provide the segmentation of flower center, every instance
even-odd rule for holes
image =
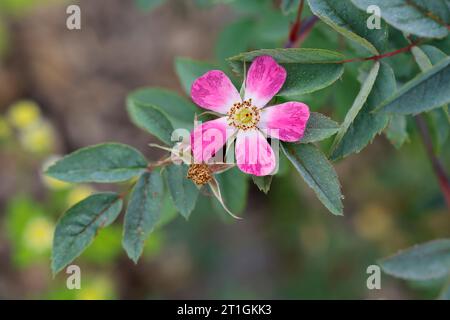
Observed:
[[[252,105],[252,101],[253,100],[249,99],[242,102],[234,103],[230,110],[227,112],[228,118],[228,123],[233,126],[239,129],[246,130],[255,128],[258,123],[260,119],[260,111],[257,107]]]
[[[203,164],[191,164],[188,169],[187,178],[191,180],[197,185],[203,185],[207,183],[212,180],[212,173],[210,168],[207,164],[201,163]]]

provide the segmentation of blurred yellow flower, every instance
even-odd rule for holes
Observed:
[[[12,105],[9,110],[8,114],[8,118],[12,125],[18,129],[23,130],[40,121],[41,115],[40,110],[38,106],[35,102],[27,100],[22,100]]]
[[[20,135],[20,141],[23,148],[28,151],[34,153],[40,153],[40,154],[49,152],[53,150],[55,143],[55,138],[53,129],[51,125],[47,122],[41,121],[32,126],[27,129],[22,131]]]
[[[86,285],[82,285],[81,289],[77,291],[77,300],[103,300],[112,299],[114,295],[113,285],[109,279],[101,277],[103,278],[99,278],[89,281]]]
[[[91,187],[87,185],[76,185],[69,193],[67,199],[67,203],[69,207],[70,207],[83,200],[95,192],[95,190]]]
[[[4,117],[0,116],[0,140],[6,139],[10,137],[12,132],[10,127],[8,123],[5,119]]]
[[[23,236],[24,244],[30,249],[39,252],[43,252],[51,248],[53,236],[53,232],[55,227],[53,223],[47,219],[43,217],[38,217],[29,221],[29,222],[25,228]]]
[[[354,224],[356,232],[362,237],[371,240],[383,240],[384,237],[392,232],[394,228],[394,223],[391,215],[387,212],[385,208],[379,205],[367,205],[360,214],[355,215],[354,220]]]

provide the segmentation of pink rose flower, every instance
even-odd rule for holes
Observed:
[[[222,71],[212,70],[195,80],[191,88],[191,96],[194,102],[201,107],[225,115],[217,119],[203,123],[195,127],[191,135],[191,144],[195,163],[206,163],[227,143],[236,138],[235,153],[237,165],[241,171],[252,175],[261,176],[272,174],[276,167],[276,157],[263,132],[268,136],[282,141],[291,142],[299,141],[303,136],[310,114],[308,105],[298,102],[288,102],[268,107],[264,107],[280,90],[286,79],[286,70],[281,66],[270,56],[258,56],[251,64],[245,82],[245,93],[243,99],[228,77]]]

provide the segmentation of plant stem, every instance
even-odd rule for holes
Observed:
[[[444,166],[434,153],[433,148],[432,140],[426,123],[422,115],[415,116],[415,120],[424,144],[428,156],[432,164],[433,169],[436,176],[439,182],[440,187],[443,195],[447,204],[448,209],[450,210],[450,180],[445,170]]]
[[[297,42],[301,25],[302,24],[301,19],[302,14],[304,5],[304,0],[301,0],[299,4],[295,21],[290,30],[288,40],[285,46],[285,48],[290,48],[294,47],[296,42]]]
[[[394,56],[401,53],[408,52],[414,47],[420,44],[421,41],[417,41],[412,43],[405,47],[396,50],[391,52],[386,53],[379,55],[375,55],[370,57],[349,59],[341,61],[340,63],[345,63],[358,62],[369,61],[374,60],[372,61],[377,61],[381,59]]]

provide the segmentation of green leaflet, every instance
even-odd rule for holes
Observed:
[[[167,117],[175,129],[179,128],[192,129],[195,115],[200,110],[192,103],[176,93],[166,89],[158,88],[142,88],[132,92],[132,93],[128,95],[128,100],[132,101],[133,105],[156,107],[162,111]]]
[[[121,210],[123,202],[117,193],[100,193],[92,195],[68,209],[59,221],[56,227],[53,241],[52,260],[52,273],[56,274],[81,254],[92,241],[96,235],[99,229],[110,225],[117,217]]]
[[[429,111],[428,115],[430,120],[432,130],[432,134],[434,142],[433,147],[438,155],[446,142],[449,135],[450,123],[448,112],[448,105],[446,105],[441,108]],[[422,71],[424,72],[432,68],[433,65],[438,63],[447,57],[447,55],[438,49],[428,45],[419,47],[413,47],[412,52],[416,61]]]
[[[442,38],[448,35],[448,31],[446,25],[450,23],[450,9],[446,0],[380,0],[376,1],[370,0],[352,0],[353,3],[362,10],[366,11],[370,5],[377,5],[381,11],[381,16],[387,23],[404,32],[421,37],[434,38]]]
[[[300,143],[308,143],[317,142],[325,139],[335,134],[339,129],[338,123],[322,114],[315,112],[311,112],[304,135],[300,141]]]
[[[157,107],[152,105],[143,104],[140,100],[133,99],[133,97],[129,97],[127,100],[127,109],[130,117],[132,121],[135,125],[153,135],[163,142],[168,145],[172,145],[173,143],[171,139],[172,132],[174,131],[173,127],[167,116]]]
[[[396,80],[392,68],[387,64],[381,61],[379,71],[370,93],[366,101],[337,144],[330,159],[335,160],[343,158],[353,153],[358,153],[373,140],[375,136],[383,131],[387,126],[389,118],[387,114],[373,113],[371,112],[386,99],[390,97],[396,90]]]
[[[194,209],[198,197],[199,191],[196,185],[190,180],[186,178],[188,169],[186,165],[176,165],[174,164],[166,167],[165,172],[166,181],[173,201],[175,206],[182,216],[188,219],[191,213]]]
[[[345,58],[342,55],[333,51],[318,49],[262,49],[237,55],[228,59],[228,60],[234,71],[241,73],[243,72],[243,62],[248,62],[247,69],[249,68],[251,62],[255,58],[262,55],[270,55],[287,70],[287,78],[281,90],[277,95],[287,98],[317,91],[330,85],[340,78],[343,72],[343,65],[339,63]]]
[[[105,143],[80,149],[64,157],[48,168],[46,172],[47,175],[60,180],[77,183],[94,182],[105,183],[125,181],[137,176],[144,171],[147,166],[147,161],[141,153],[132,147],[123,144],[115,143]]]
[[[450,56],[443,60],[426,71],[422,73],[407,83],[385,102],[377,108],[377,111],[399,114],[417,114],[426,111],[448,104],[450,101]]]
[[[400,252],[391,257],[385,258],[379,262],[384,272],[399,278],[411,280],[423,280],[434,279],[446,276],[450,270],[450,239],[441,239],[432,241],[419,245],[413,247]]]
[[[320,200],[329,211],[335,215],[343,215],[343,209],[341,189],[337,175],[333,167],[323,153],[318,148],[311,144],[294,144],[282,143],[282,149],[304,180],[314,191]]]
[[[372,30],[367,27],[367,20],[370,15],[360,11],[350,0],[308,0],[309,5],[313,13],[323,21],[341,34],[359,44],[375,55],[384,50],[386,44],[388,32],[386,24],[379,30],[375,29]]]
[[[342,148],[342,141],[351,127],[356,118],[361,110],[364,106],[375,84],[378,74],[380,67],[380,62],[375,62],[369,73],[366,78],[362,85],[360,90],[352,106],[349,111],[348,111],[339,131],[331,148],[332,152],[333,158],[338,158],[339,153],[343,153],[338,149]]]
[[[407,121],[406,116],[402,115],[392,115],[389,121],[389,123],[385,131],[386,136],[389,140],[394,146],[395,148],[400,149],[403,144],[409,140],[409,135],[407,131]]]
[[[159,171],[152,171],[143,173],[135,186],[132,193],[125,216],[124,225],[124,232],[122,244],[129,257],[136,263],[143,252],[144,243],[150,233],[157,224],[161,216],[161,209],[164,196],[163,191],[163,181]]]

